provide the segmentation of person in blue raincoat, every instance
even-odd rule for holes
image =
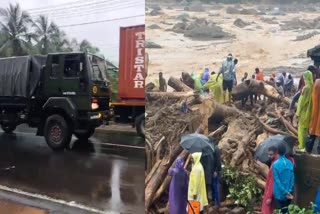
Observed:
[[[293,198],[294,180],[294,166],[292,162],[288,159],[285,156],[286,152],[286,148],[284,144],[280,144],[278,147],[278,151],[279,157],[277,161],[275,161],[272,167],[272,171],[274,179],[273,192],[276,204],[276,209],[282,210],[281,211],[281,213],[286,214],[288,211],[288,206],[290,205]]]

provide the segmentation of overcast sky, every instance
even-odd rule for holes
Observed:
[[[11,4],[19,3],[21,5],[22,9],[28,11],[33,18],[41,14],[47,15],[52,20],[66,32],[69,39],[75,37],[79,42],[83,39],[87,39],[94,45],[98,46],[105,57],[117,63],[118,63],[119,53],[119,28],[122,27],[144,24],[145,20],[144,16],[145,10],[145,0],[1,0],[1,7],[6,8]],[[97,22],[112,19],[119,19],[117,20],[107,21],[99,23],[74,26],[70,26],[84,23]],[[138,17],[131,17],[133,16],[140,16]]]

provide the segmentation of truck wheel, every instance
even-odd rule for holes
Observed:
[[[82,140],[86,140],[90,138],[94,133],[95,132],[95,128],[90,128],[87,130],[78,130],[74,132],[74,134],[78,139]]]
[[[11,134],[16,128],[16,126],[14,125],[2,125],[2,130],[7,134]]]
[[[71,140],[72,134],[65,119],[62,116],[58,115],[53,115],[48,117],[45,123],[44,131],[44,135],[47,143],[50,148],[56,151],[62,150],[68,146]]]
[[[136,128],[138,135],[139,135],[144,138],[145,136],[145,115],[144,113],[142,114],[136,118],[135,123]]]

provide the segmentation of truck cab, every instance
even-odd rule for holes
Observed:
[[[26,123],[31,127],[37,128],[37,135],[44,136],[49,146],[55,150],[61,150],[68,146],[71,140],[72,134],[81,139],[87,139],[93,135],[95,128],[107,122],[109,117],[109,112],[110,88],[109,83],[105,75],[107,66],[104,59],[98,56],[86,53],[54,53],[43,56],[31,56],[29,61],[28,78],[27,82],[28,88],[28,94],[25,98],[26,102],[24,108],[13,111],[3,110],[0,116],[0,123],[5,132],[12,132],[18,124]],[[14,104],[15,96],[7,97],[7,107]],[[30,91],[30,87],[35,87],[35,91]],[[10,121],[8,118],[14,118]],[[40,74],[36,75],[37,71]]]

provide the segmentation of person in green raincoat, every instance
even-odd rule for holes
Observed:
[[[223,78],[221,75],[218,79],[218,81],[216,81],[218,74],[214,73],[215,74],[212,74],[209,80],[203,87],[203,89],[209,89],[213,94],[215,101],[220,102],[218,103],[222,103],[224,102],[223,95],[223,91],[222,84]]]
[[[208,201],[206,188],[205,175],[203,167],[200,161],[202,154],[201,152],[197,152],[192,154],[192,169],[190,175],[188,190],[188,200],[191,201],[195,200],[196,201],[200,202],[200,211],[204,211],[204,207],[208,205]]]
[[[199,91],[202,96],[204,93],[203,88],[202,90],[202,85],[200,77],[198,77],[193,71],[191,75],[191,76],[194,81],[194,90]]]
[[[298,102],[298,105],[296,114],[299,120],[298,133],[299,149],[304,151],[305,147],[305,143],[307,138],[308,133],[308,129],[311,117],[312,107],[312,100],[313,80],[313,75],[311,71],[309,71],[313,69],[309,65],[307,72],[306,70],[303,74],[303,78],[305,83],[305,86],[303,87],[301,95]]]

